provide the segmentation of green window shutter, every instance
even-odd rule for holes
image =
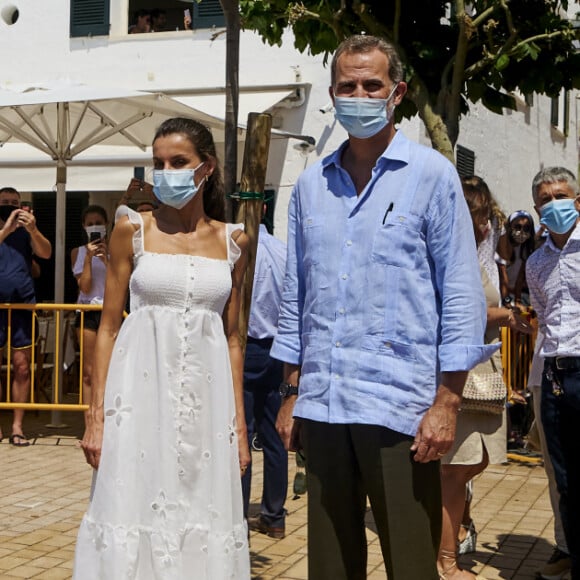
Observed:
[[[70,33],[71,37],[108,35],[110,24],[110,11],[109,0],[71,0],[70,5],[70,11],[71,15],[70,22]]]
[[[456,165],[457,171],[460,177],[471,176],[475,174],[475,155],[474,151],[460,145],[457,145],[456,150]]]
[[[214,26],[225,26],[225,17],[219,0],[200,0],[199,2],[195,1],[193,3],[193,10],[192,25],[193,29],[206,28],[210,28]]]

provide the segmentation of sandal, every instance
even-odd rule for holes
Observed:
[[[474,524],[473,520],[471,520],[468,525],[462,524],[460,526],[466,530],[466,535],[464,539],[460,542],[458,542],[458,554],[461,555],[474,552],[476,551],[477,533]]]
[[[27,439],[27,437],[21,434],[12,434],[9,438],[9,443],[17,447],[26,447],[30,445],[30,443]]]
[[[464,571],[458,567],[456,553],[445,550],[440,550],[440,560],[449,560],[450,564],[442,569],[443,570],[438,570],[439,580],[447,580],[447,574],[455,568],[459,571]],[[477,575],[473,575],[474,580],[485,580],[484,576]]]

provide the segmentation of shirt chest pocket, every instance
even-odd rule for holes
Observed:
[[[303,230],[303,258],[305,263],[308,264],[315,265],[320,263],[322,258],[323,240],[323,229],[322,224],[315,222],[312,218],[307,218],[304,223]]]
[[[421,230],[422,220],[418,217],[406,215],[395,215],[376,232],[373,242],[371,257],[373,263],[404,268],[415,268],[419,247],[424,245],[424,237]]]

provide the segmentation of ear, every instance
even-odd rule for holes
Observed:
[[[331,86],[329,86],[329,89],[328,89],[330,97],[334,106],[334,102],[335,96],[334,97],[333,87]]]
[[[407,91],[407,86],[406,82],[402,81],[400,82],[399,82],[394,94],[393,101],[395,105],[399,105],[402,101]]]
[[[214,157],[208,157],[208,158],[205,163],[206,170],[205,175],[205,177],[209,178],[213,173],[216,167],[217,161]]]

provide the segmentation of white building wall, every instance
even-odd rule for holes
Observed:
[[[0,52],[3,61],[0,88],[39,84],[60,80],[151,91],[221,87],[225,82],[225,33],[212,39],[212,30],[170,32],[141,35],[123,35],[118,31],[125,30],[121,0],[114,0],[111,17],[119,16],[110,37],[71,39],[69,33],[69,1],[63,0],[0,0],[0,15],[8,6],[17,6],[20,17],[11,27],[0,18]],[[272,142],[267,180],[269,186],[277,190],[276,233],[281,239],[286,237],[286,209],[292,186],[300,172],[308,165],[335,149],[346,136],[342,128],[335,123],[333,114],[319,112],[328,102],[329,69],[323,66],[322,56],[313,57],[295,51],[290,34],[286,35],[282,47],[268,47],[254,33],[242,32],[240,49],[240,86],[285,84],[295,82],[298,70],[302,82],[310,84],[305,104],[297,108],[280,108],[272,111],[276,126],[282,130],[314,136],[316,147],[310,151],[295,140],[276,140]],[[476,151],[475,172],[485,178],[506,213],[521,208],[531,210],[530,186],[533,176],[541,167],[556,164],[563,165],[576,172],[578,162],[576,100],[571,98],[569,138],[550,127],[550,100],[536,96],[534,106],[498,116],[476,105],[462,121],[459,144]],[[429,144],[421,123],[416,119],[401,123],[402,130],[412,139]],[[128,168],[126,174],[119,171],[118,190],[123,191],[132,172]],[[25,174],[19,182],[22,190],[27,178]],[[51,179],[43,189],[50,189],[54,183]],[[112,188],[109,178],[105,189]]]

